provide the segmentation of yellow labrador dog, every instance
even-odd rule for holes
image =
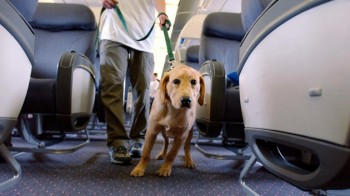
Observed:
[[[156,159],[165,159],[158,172],[159,176],[170,176],[173,162],[181,146],[184,142],[185,162],[185,167],[194,168],[195,166],[190,154],[190,144],[192,137],[192,128],[195,120],[197,100],[200,105],[203,105],[205,92],[204,81],[199,72],[192,68],[182,64],[176,66],[170,71],[166,73],[160,82],[160,89],[153,103],[150,115],[148,128],[146,134],[144,147],[141,159],[138,164],[131,173],[131,176],[143,176],[148,162],[150,158],[151,151],[155,142],[158,133],[161,133],[164,138],[164,144],[162,149]],[[174,139],[171,150],[167,153],[167,149],[169,144],[169,137]]]

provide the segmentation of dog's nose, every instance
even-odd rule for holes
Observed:
[[[190,108],[191,102],[191,98],[187,96],[185,96],[181,98],[181,107],[185,107]]]

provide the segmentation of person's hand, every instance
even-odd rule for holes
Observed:
[[[102,0],[103,7],[107,8],[108,9],[114,8],[114,7],[118,2],[118,0]]]
[[[158,16],[159,21],[159,25],[161,29],[162,27],[165,23],[166,28],[169,29],[170,28],[169,24],[166,23],[166,20],[168,20],[168,17],[165,13],[161,12]]]

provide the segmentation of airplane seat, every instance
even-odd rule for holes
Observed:
[[[55,78],[56,76],[54,71],[47,71],[51,73],[45,73],[46,70],[51,68],[53,63],[56,65],[62,53],[66,52],[69,49],[79,52],[87,56],[92,63],[94,63],[96,58],[96,53],[94,44],[96,33],[96,29],[97,27],[94,15],[91,9],[85,5],[79,4],[53,3],[38,3],[37,9],[30,21],[30,23],[34,29],[36,34],[36,46],[35,53],[38,63],[36,64],[37,70],[33,73],[35,77],[46,77]],[[45,49],[56,49],[52,52],[54,56],[50,58],[46,55]],[[52,47],[52,41],[60,43]],[[41,72],[44,72],[42,76]]]
[[[258,161],[269,171],[280,178],[303,190],[326,194],[328,190],[350,189],[350,182],[348,178],[350,174],[350,132],[349,128],[350,84],[347,78],[350,73],[348,58],[350,50],[350,20],[342,20],[349,17],[350,1],[340,0],[300,0],[296,1],[282,0],[275,0],[267,7],[253,24],[242,43],[240,50],[240,61],[238,69],[240,85],[240,96],[245,128],[246,138],[254,154],[249,162],[242,171],[240,179],[242,180],[254,163]],[[246,191],[250,194],[254,192],[241,182]],[[244,0],[242,4],[247,3],[254,0]],[[242,5],[242,19],[245,12]]]
[[[95,100],[97,83],[94,63],[96,56],[94,47],[94,43],[96,34],[96,23],[94,15],[88,6],[77,4],[50,3],[38,3],[37,9],[33,16],[29,21],[35,32],[35,57],[36,61],[33,67],[28,92],[21,113],[21,136],[28,142],[40,148],[27,149],[14,147],[12,150],[49,153],[62,153],[74,151],[84,145],[80,145],[66,151],[62,151],[53,149],[49,151],[45,147],[61,141],[65,138],[65,133],[71,132],[76,133],[85,130],[90,120]],[[89,138],[86,132],[86,139],[84,144],[89,143]]]
[[[7,189],[16,183],[21,178],[21,168],[18,162],[13,157],[4,143],[10,136],[15,125],[26,95],[29,83],[32,66],[35,62],[34,53],[34,34],[33,30],[27,22],[25,18],[35,11],[35,6],[26,6],[26,12],[22,16],[10,1],[0,1],[0,38],[1,36],[0,55],[0,108],[0,158],[2,158],[8,163],[15,174],[12,178],[5,180],[1,180],[0,185],[0,191]],[[35,2],[38,0],[29,1],[29,0],[22,4],[24,5]]]
[[[187,48],[186,53],[185,64],[197,70],[201,69],[200,68],[199,61],[198,56],[199,58],[199,45],[192,45]]]
[[[200,133],[202,136],[216,138],[222,133],[224,145],[229,142],[240,143],[244,141],[243,122],[240,106],[239,97],[239,90],[238,83],[235,83],[228,79],[227,74],[237,69],[238,63],[240,43],[245,33],[241,20],[241,15],[238,13],[229,13],[220,12],[208,14],[204,22],[199,49],[199,64],[202,65],[200,69],[206,85],[206,94],[204,106],[199,106],[197,109],[196,123]]]

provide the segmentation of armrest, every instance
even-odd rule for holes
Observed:
[[[217,61],[206,61],[200,69],[200,73],[201,73],[205,83],[205,102],[203,106],[197,106],[196,124],[201,135],[207,137],[217,137],[220,133],[222,129],[223,125],[224,113],[226,93],[226,79],[225,70],[223,64]]]
[[[81,54],[73,52],[67,52],[62,55],[58,67],[56,89],[56,105],[57,113],[56,115],[59,128],[62,130],[66,129],[75,131],[79,131],[85,128],[89,121],[92,114],[96,91],[96,82],[95,71],[93,66],[88,58]]]
[[[72,96],[73,92],[72,91],[74,79],[73,78],[74,72],[77,68],[81,68],[90,74],[96,87],[96,80],[94,67],[86,56],[80,55],[73,51],[63,54],[58,65],[57,79],[56,90],[56,94],[57,98],[56,99],[57,113],[62,114],[70,114],[72,111]]]

